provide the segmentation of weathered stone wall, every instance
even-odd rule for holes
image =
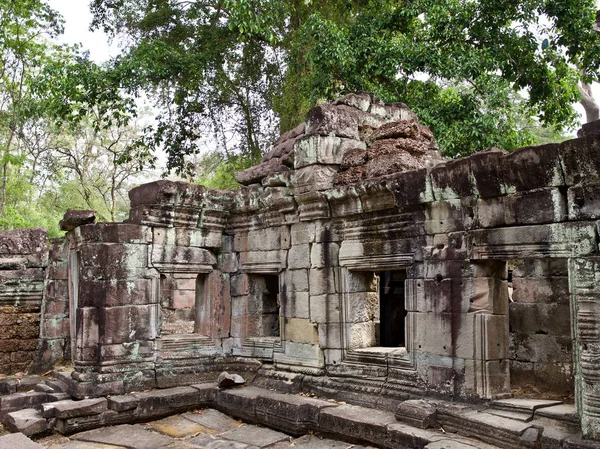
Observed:
[[[38,339],[40,332],[40,313],[44,288],[45,269],[47,265],[47,234],[45,230],[40,228],[11,231],[5,231],[0,234],[0,374],[10,374],[27,371],[31,364],[38,344]]]
[[[570,399],[574,394],[574,385],[573,348],[571,332],[572,325],[568,279],[568,266],[567,259],[530,260],[517,261],[512,272],[512,294],[510,306],[510,348],[509,357],[511,361],[510,375],[512,388],[518,392],[540,396],[546,394],[559,398]]]

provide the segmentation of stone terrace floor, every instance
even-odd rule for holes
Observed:
[[[367,447],[324,438],[317,435],[307,435],[297,438],[271,429],[243,423],[213,409],[206,409],[172,416],[144,424],[112,426],[79,433],[67,437],[56,435],[38,439],[38,448],[59,449],[194,449],[202,448],[211,449],[252,449],[263,448],[282,449],[294,447],[300,449],[362,449]],[[10,449],[16,449],[20,446],[13,445]],[[0,448],[2,448],[2,440],[0,436]]]

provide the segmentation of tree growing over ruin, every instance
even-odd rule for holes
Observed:
[[[130,93],[150,92],[162,111],[148,143],[167,148],[170,169],[185,169],[185,156],[194,152],[203,133],[214,133],[223,152],[241,151],[255,161],[271,140],[279,119],[281,132],[297,124],[313,104],[352,91],[372,91],[386,101],[404,101],[434,130],[446,155],[465,154],[492,146],[500,146],[510,149],[532,142],[531,127],[548,126],[561,130],[574,125],[575,115],[571,104],[581,99],[577,84],[598,78],[599,38],[593,30],[596,9],[593,0],[513,1],[408,0],[401,2],[385,0],[364,0],[321,2],[254,0],[206,0],[191,2],[171,0],[93,0],[94,25],[127,41],[126,51],[112,62],[115,72]]]

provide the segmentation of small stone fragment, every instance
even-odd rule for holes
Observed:
[[[70,231],[80,226],[87,224],[92,224],[96,221],[95,211],[91,210],[77,210],[69,209],[66,213],[63,218],[59,223],[60,229],[64,231]]]
[[[229,388],[237,386],[244,385],[246,381],[242,377],[236,374],[230,374],[226,372],[222,372],[219,376],[217,382],[219,388]]]
[[[405,138],[416,139],[419,137],[420,131],[419,126],[415,120],[401,120],[397,121],[386,123],[374,131],[370,138],[373,141],[384,139]]]

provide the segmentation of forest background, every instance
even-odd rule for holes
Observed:
[[[97,63],[81,45],[60,43],[65,24],[59,13],[43,0],[2,0],[0,8],[0,229],[44,225],[52,236],[60,235],[57,223],[68,208],[94,209],[100,221],[124,220],[128,203],[126,193],[134,184],[162,175],[176,176],[217,188],[236,188],[233,172],[257,163],[278,135],[300,123],[311,106],[350,92],[369,91],[386,101],[403,101],[434,131],[444,157],[456,158],[495,146],[509,150],[523,146],[559,140],[576,129],[579,118],[573,105],[582,104],[586,122],[600,118],[591,85],[600,78],[600,45],[594,0],[499,1],[495,0],[283,0],[93,0],[89,5],[92,16],[90,29],[105,33],[119,48],[111,58]]]

